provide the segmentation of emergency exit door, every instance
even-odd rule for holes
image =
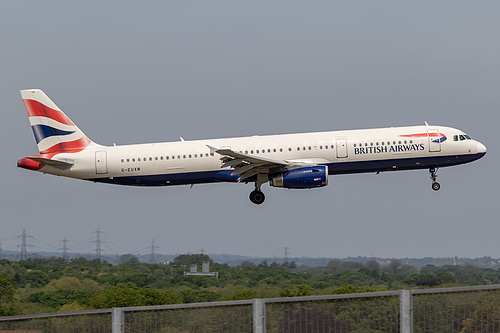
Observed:
[[[347,140],[345,139],[337,139],[336,142],[336,154],[337,158],[346,158],[348,157],[347,146]]]

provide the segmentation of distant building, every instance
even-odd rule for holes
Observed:
[[[185,277],[186,276],[214,276],[218,279],[218,272],[210,272],[210,264],[208,261],[204,261],[202,265],[202,272],[198,272],[197,267],[198,266],[194,264],[190,266],[190,271],[188,272],[184,272]]]

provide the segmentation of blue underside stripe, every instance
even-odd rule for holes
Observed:
[[[329,175],[357,173],[379,172],[388,171],[405,170],[426,169],[436,167],[443,167],[457,165],[467,163],[481,158],[484,154],[472,154],[468,155],[459,155],[432,157],[382,160],[349,162],[328,163]],[[238,177],[221,177],[221,170],[216,171],[194,172],[185,173],[136,176],[113,177],[113,179],[105,178],[99,178],[87,179],[91,181],[123,185],[154,186],[181,185],[219,182],[223,179],[236,181]],[[255,178],[249,178],[244,182],[254,182]],[[233,171],[225,170],[228,174]]]

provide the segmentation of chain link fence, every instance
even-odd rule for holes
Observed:
[[[496,289],[492,289],[488,286],[484,287],[472,287],[454,288],[434,290],[416,290],[412,291],[413,297],[413,320],[415,333],[452,332],[466,333],[487,332],[500,332],[500,287],[496,286]]]
[[[266,301],[266,332],[273,333],[332,332],[340,333],[349,332],[380,332],[395,333],[399,332],[399,311],[400,305],[399,292],[383,292],[379,293],[362,294],[342,295],[287,299],[275,299]]]
[[[61,313],[37,315],[20,316],[4,317],[0,317],[0,333],[5,331],[10,333],[21,332],[65,333],[72,332],[88,333],[107,332],[112,332],[111,328],[112,322],[112,309],[106,309],[104,310],[98,310],[80,311]]]
[[[252,333],[253,321],[253,300],[248,301],[220,302],[193,304],[164,307],[160,306],[129,308],[124,308],[123,333],[178,333],[193,332],[214,333],[231,332]]]
[[[107,333],[239,333],[356,333],[361,332],[380,333],[423,333],[448,332],[465,333],[488,332],[500,332],[500,285],[398,291],[354,294],[267,299],[141,307],[121,308],[23,316],[0,317],[0,332],[33,332],[56,333],[64,332]]]

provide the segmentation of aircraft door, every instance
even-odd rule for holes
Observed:
[[[337,158],[346,158],[348,157],[347,146],[347,140],[345,139],[337,139],[336,142],[336,154]]]
[[[108,173],[107,164],[107,152],[105,151],[97,151],[95,154],[95,160],[96,174],[104,174]]]
[[[428,130],[428,134],[429,150],[431,152],[440,152],[441,150],[441,144],[440,135],[438,130]]]

